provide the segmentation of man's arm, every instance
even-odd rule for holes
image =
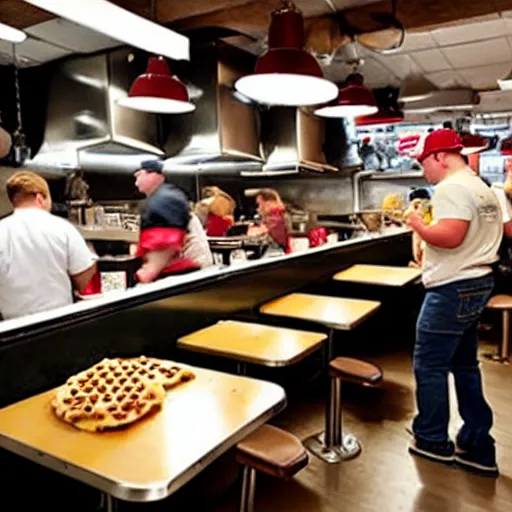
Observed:
[[[96,272],[97,268],[96,263],[93,263],[93,265],[84,271],[74,275],[70,276],[75,289],[81,294],[83,293]]]
[[[466,220],[456,219],[442,219],[427,226],[421,217],[414,213],[407,217],[407,223],[426,243],[435,247],[446,249],[453,249],[459,247],[463,243],[469,228],[470,223]]]
[[[171,259],[177,254],[177,250],[169,249],[163,250],[153,250],[146,253],[144,257],[144,262],[136,274],[140,283],[148,283],[154,281],[162,271],[168,264]]]

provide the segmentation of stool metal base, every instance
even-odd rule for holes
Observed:
[[[341,445],[335,445],[328,447],[325,442],[325,435],[323,431],[321,433],[304,440],[304,446],[313,454],[325,462],[332,464],[336,464],[354,458],[359,455],[362,449],[361,445],[356,437],[351,434],[343,434],[341,441]]]
[[[502,356],[498,354],[486,353],[482,355],[484,358],[489,360],[495,362],[507,365],[512,364],[512,357],[508,356]]]

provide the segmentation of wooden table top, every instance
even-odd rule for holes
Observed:
[[[340,281],[398,287],[403,286],[419,278],[422,273],[421,269],[404,267],[356,264],[349,268],[334,275],[333,280]]]
[[[258,324],[234,321],[221,321],[216,324],[188,335],[178,340],[178,347],[183,349],[237,359],[248,362],[269,366],[286,366],[299,361],[321,347],[322,342],[326,339],[326,334],[302,331]]]
[[[122,430],[99,433],[90,433],[79,430],[59,420],[54,414],[50,405],[55,390],[40,394],[0,410],[0,446],[26,458],[72,477],[118,498],[129,501],[152,501],[162,499],[173,493],[223,453],[284,408],[286,404],[285,392],[280,386],[268,382],[191,367],[196,376],[194,380],[168,392],[162,410]]]
[[[282,316],[311,321],[332,328],[340,330],[351,330],[375,312],[380,307],[381,303],[376,301],[333,297],[294,293],[267,303],[260,308],[261,313],[277,316]]]

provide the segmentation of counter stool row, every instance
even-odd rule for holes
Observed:
[[[307,464],[308,458],[304,446],[325,462],[336,463],[357,456],[362,448],[355,436],[343,433],[341,392],[342,382],[350,382],[366,386],[377,386],[382,379],[382,371],[375,365],[355,359],[340,357],[333,360],[334,331],[348,331],[354,329],[377,311],[381,302],[374,301],[294,293],[264,304],[260,309],[260,313],[268,316],[307,321],[327,330],[328,334],[229,320],[221,322],[190,334],[178,340],[178,347],[187,350],[237,360],[239,373],[245,374],[247,363],[273,367],[281,367],[295,364],[319,349],[323,349],[323,365],[330,378],[328,397],[326,404],[324,432],[308,438],[303,445],[291,434],[266,424],[238,445],[237,458],[244,467],[240,512],[253,512],[256,470],[281,478],[290,478]],[[375,283],[376,274],[383,269],[373,266],[357,265],[333,276],[335,280]],[[387,267],[385,286],[401,286],[419,277],[417,270]]]

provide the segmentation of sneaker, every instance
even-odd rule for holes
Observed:
[[[455,447],[453,442],[449,441],[445,443],[433,443],[416,438],[409,446],[409,453],[419,456],[432,461],[450,465],[455,461]]]
[[[464,451],[460,450],[455,453],[455,464],[462,469],[464,469],[480,475],[492,478],[497,478],[499,475],[499,470],[496,463],[494,445],[491,450],[481,450],[473,449]]]

